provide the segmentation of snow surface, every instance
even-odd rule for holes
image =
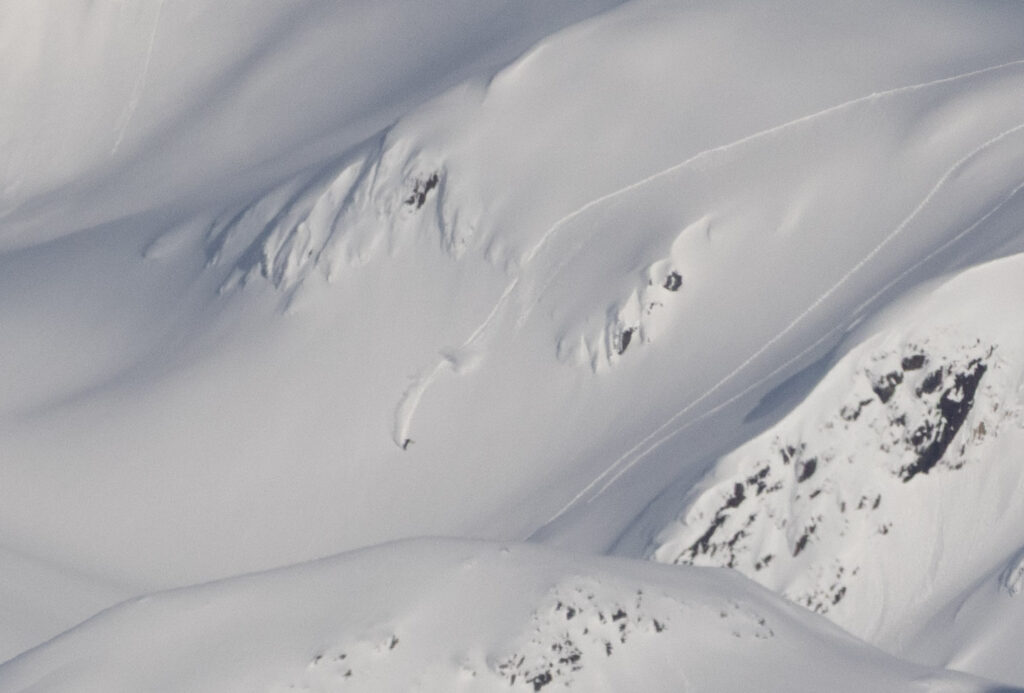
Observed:
[[[869,640],[898,650],[905,642],[922,658],[932,659],[913,636],[944,640],[958,629],[959,606],[968,594],[976,605],[982,598],[977,583],[991,584],[990,574],[997,565],[998,588],[985,590],[986,598],[1002,605],[1022,590],[1017,572],[1024,536],[1020,502],[1021,447],[1024,442],[1024,321],[1015,304],[988,300],[1003,291],[1014,295],[1024,289],[1024,258],[1016,256],[971,269],[892,309],[874,325],[864,326],[851,339],[857,343],[785,419],[717,462],[709,478],[695,488],[682,513],[656,537],[653,555],[658,561],[732,567]],[[1019,681],[1024,674],[1016,657],[994,665],[974,662],[975,641],[963,636],[953,648],[957,667]],[[987,632],[987,646],[1004,650],[1020,643],[1015,633]],[[1000,638],[1012,638],[1013,644],[995,645]]]
[[[534,547],[437,540],[421,540],[388,545],[288,569],[144,597],[105,612],[40,648],[15,659],[0,669],[2,690],[63,691],[276,691],[433,691],[580,690],[723,691],[760,690],[815,691],[989,691],[992,684],[895,660],[730,572],[666,568],[647,563],[585,556]]]
[[[993,0],[616,2],[612,0],[250,3],[162,0],[140,3],[11,0],[0,7],[0,660],[14,656],[120,599],[260,571],[411,537],[439,536],[539,543],[573,554],[537,553],[507,572],[510,586],[560,561],[597,561],[572,579],[599,581],[598,554],[617,553],[642,582],[675,574],[640,559],[731,566],[897,656],[1024,685],[1012,646],[1020,640],[1018,474],[1021,220],[1024,216],[1024,6]],[[307,574],[371,570],[383,585],[411,580],[416,555],[457,550],[433,543],[400,543],[265,577],[260,607],[293,624],[279,635],[241,639],[222,666],[191,666],[212,651],[188,611],[212,593],[244,600],[249,578],[159,596],[169,650],[130,634],[149,627],[127,604],[0,668],[0,690],[52,690],[183,689],[174,677],[195,670],[196,688],[236,678],[258,650],[313,657],[317,634],[297,617],[317,601],[294,598]],[[772,656],[810,662],[799,644],[834,630],[819,616],[782,607],[738,576],[717,571],[671,589],[710,600],[748,593],[794,620]],[[506,643],[546,601],[533,591],[462,639],[428,645],[375,685],[406,691],[433,646],[448,657],[474,643]],[[829,656],[865,691],[909,681],[921,671],[858,645],[835,645]],[[653,644],[631,663],[581,675],[577,688],[608,688],[668,656]],[[355,639],[344,610],[389,599],[369,578],[322,625]],[[746,522],[762,468],[778,487]],[[395,619],[456,599],[423,591]],[[778,686],[820,690],[824,664]],[[707,661],[748,682],[760,665],[727,671],[730,654]],[[253,629],[237,614],[216,617],[237,633]],[[330,686],[319,668],[293,685]],[[423,686],[441,686],[454,671],[446,664]],[[63,670],[64,646],[88,653]],[[133,645],[109,661],[111,638]],[[599,599],[631,600],[628,587]]]

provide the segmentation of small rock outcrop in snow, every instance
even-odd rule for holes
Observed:
[[[645,279],[629,290],[626,296],[609,307],[601,320],[593,317],[582,326],[576,326],[570,336],[564,334],[557,344],[557,354],[561,361],[572,361],[580,365],[588,364],[592,371],[597,372],[612,366],[632,347],[650,343],[673,317],[670,307],[678,297],[672,295],[683,291],[684,280],[680,271],[672,268],[672,258],[653,263],[645,272]]]
[[[990,447],[1008,424],[1021,425],[1021,407],[1007,381],[1011,370],[1000,346],[950,330],[935,330],[934,335],[882,345],[876,339],[846,356],[798,408],[778,425],[719,461],[712,481],[688,503],[685,512],[659,536],[652,558],[662,562],[733,568],[863,635],[882,620],[878,592],[919,584],[946,546],[944,533],[973,532],[970,518],[940,507],[949,488],[956,494],[958,473],[999,474],[1003,466]],[[1006,575],[1007,590],[1019,592],[1020,570]],[[921,521],[931,523],[931,535],[916,536]],[[929,519],[937,512],[947,515],[936,524]],[[887,606],[890,618],[904,607]]]
[[[678,616],[682,605],[664,596],[657,597],[653,607],[642,589],[637,589],[629,599],[623,600],[621,591],[612,590],[592,579],[580,579],[555,588],[545,603],[534,612],[531,618],[531,633],[512,652],[498,661],[493,669],[513,686],[520,685],[538,691],[550,684],[560,687],[571,687],[576,673],[595,663],[605,667],[604,660],[614,656],[620,647],[643,647],[644,640],[667,630],[669,619]]]
[[[211,227],[207,237],[207,257],[215,264],[222,256],[239,257],[235,271],[222,290],[229,290],[260,275],[278,288],[289,289],[301,282],[315,266],[331,279],[348,266],[366,264],[382,247],[394,251],[406,233],[434,233],[443,252],[458,258],[465,249],[476,227],[446,199],[446,171],[441,167],[428,164],[424,155],[409,153],[404,142],[392,142],[386,135],[363,146],[357,153],[321,169],[293,179],[241,209],[228,211]]]

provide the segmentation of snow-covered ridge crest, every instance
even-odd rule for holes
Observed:
[[[677,520],[660,533],[651,557],[664,562],[731,567],[865,637],[881,637],[937,608],[949,594],[977,577],[963,574],[964,563],[986,565],[1010,545],[1020,545],[1022,510],[1011,498],[1022,473],[1011,450],[1024,439],[1024,360],[1020,359],[1024,324],[1009,306],[995,308],[1003,320],[998,326],[977,319],[974,306],[988,300],[990,291],[1024,262],[1019,256],[971,271],[945,285],[930,299],[911,308],[903,326],[889,328],[860,344],[838,362],[804,402],[776,426],[721,459],[709,479],[691,494]],[[1020,577],[1009,567],[1003,583],[1012,592]]]
[[[1017,60],[861,96],[694,153],[673,164],[594,197],[543,226],[522,225],[510,211],[524,204],[500,173],[480,169],[492,154],[494,97],[463,98],[467,85],[449,91],[340,159],[291,180],[242,209],[227,211],[211,231],[211,246],[221,247],[224,234],[256,239],[239,268],[243,278],[254,269],[278,286],[294,286],[309,264],[322,264],[328,277],[342,265],[368,262],[378,247],[396,248],[398,231],[409,228],[408,217],[423,206],[445,251],[460,257],[483,219],[509,239],[489,238],[485,254],[491,262],[502,262],[512,274],[525,274],[519,326],[543,303],[565,301],[564,287],[577,283],[572,269],[585,245],[607,242],[609,234],[625,235],[631,245],[622,249],[644,257],[647,283],[677,287],[683,274],[675,268],[686,256],[675,247],[688,229],[700,227],[710,236],[710,220],[729,210],[723,226],[752,222],[773,226],[786,237],[811,231],[803,226],[829,212],[837,203],[819,183],[835,175],[833,169],[849,170],[842,157],[865,156],[863,149],[839,147],[830,152],[835,162],[809,164],[802,151],[785,150],[785,144],[810,138],[813,144],[864,137],[879,157],[890,153],[873,139],[905,135],[913,146],[962,153],[894,234],[898,235],[940,193],[944,193],[981,161],[990,159],[1000,166],[1013,166],[991,153],[998,148],[1011,150],[1021,128],[1016,107],[1004,98],[1007,87],[1017,82],[1024,61]],[[593,364],[597,351],[606,363],[622,351],[623,342],[652,331],[640,318],[662,304],[643,295],[643,285],[636,280],[633,286],[609,288],[592,302],[602,301],[599,329],[564,329],[562,353]],[[763,209],[748,209],[754,197],[764,196],[761,179],[749,180],[769,153],[776,158],[780,179],[771,188],[776,201]],[[965,108],[974,111],[983,102],[991,115],[971,128],[963,127]],[[488,89],[498,92],[530,92],[500,74]],[[640,220],[646,229],[623,225],[639,208],[654,205]],[[500,186],[496,191],[469,182],[484,173]],[[532,54],[504,70],[514,74],[531,61]],[[961,97],[966,84],[976,88],[975,103]],[[730,184],[703,184],[701,176],[713,175]],[[498,193],[510,199],[499,205],[486,198]],[[715,190],[737,188],[722,199]],[[934,111],[922,120],[920,114],[926,106]],[[989,139],[978,140],[978,133],[990,133]],[[895,167],[908,163],[897,157]],[[458,183],[458,195],[449,190]]]
[[[229,291],[259,275],[281,290],[291,290],[306,279],[316,267],[329,282],[348,268],[367,264],[380,252],[394,252],[408,234],[431,234],[442,251],[456,259],[462,256],[474,235],[476,221],[448,198],[448,172],[438,157],[415,150],[408,141],[392,141],[386,133],[335,163],[291,180],[242,209],[228,214],[211,226],[207,240],[208,255],[213,263],[219,262],[230,244],[238,248],[248,243],[223,291]]]
[[[629,690],[731,693],[748,690],[755,679],[765,690],[816,693],[824,689],[854,693],[866,690],[983,692],[992,687],[984,680],[900,661],[848,636],[819,617],[796,608],[735,574],[690,568],[681,569],[559,552],[528,545],[426,539],[396,543],[289,568],[140,598],[115,607],[46,644],[0,666],[0,689],[49,693],[133,693],[144,689],[219,693],[307,691],[311,693],[410,691],[429,693],[569,690],[592,693]]]

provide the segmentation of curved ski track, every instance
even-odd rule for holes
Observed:
[[[116,138],[109,155],[113,156],[118,150],[127,132],[128,127],[138,107],[147,78],[155,45],[164,0],[158,0],[154,20],[142,66],[134,84],[126,108],[119,119],[121,122],[117,130]]]
[[[458,349],[463,352],[477,342],[491,327],[520,284],[524,271],[555,235],[570,222],[603,203],[638,189],[647,184],[702,160],[799,125],[869,101],[967,79],[989,73],[1024,65],[1023,58],[938,79],[871,93],[756,132],[725,144],[703,150],[674,165],[590,201],[556,221],[521,259],[516,273],[490,312]],[[876,248],[852,269],[834,286],[785,328],[733,371],[638,443],[589,484],[549,521],[553,521],[562,515],[625,459],[681,416],[719,389],[786,334],[882,248]],[[412,422],[422,397],[451,360],[443,356],[432,367],[421,372],[403,395],[396,408],[392,440],[402,448],[408,440]],[[522,326],[551,282],[569,262],[567,257],[545,279],[531,304],[517,317],[516,327]],[[886,244],[900,232],[909,221],[909,217],[881,243]],[[938,186],[971,155],[967,155],[942,177]],[[934,193],[934,188],[911,216],[916,215]],[[606,484],[597,495],[607,489]]]
[[[746,395],[804,357],[846,326],[841,324],[834,327],[797,354],[736,394],[698,416],[666,432],[676,421],[716,392],[738,375],[804,320],[905,230],[908,226],[929,203],[950,178],[972,159],[1006,138],[1024,129],[1023,122],[986,141],[952,165],[908,216],[838,280],[781,330],[725,376],[677,412],[619,457],[548,520],[547,525],[555,521],[571,509],[600,482],[615,472],[586,502],[590,503],[601,495],[624,474],[656,449],[681,432]],[[856,317],[879,297],[912,272],[972,232],[1005,205],[1024,188],[1023,180],[976,221],[903,271],[857,307],[851,314]]]

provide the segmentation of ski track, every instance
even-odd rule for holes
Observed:
[[[426,376],[414,376],[414,383],[404,394],[396,409],[396,418],[393,433],[393,439],[396,444],[404,449],[406,440],[410,440],[409,436],[412,419],[424,393],[434,382],[450,359],[442,356]],[[462,352],[468,349],[481,337],[498,314],[520,281],[518,275],[506,287],[501,296],[485,319],[463,343],[456,352]]]
[[[799,125],[860,104],[895,95],[929,88],[1023,65],[1024,59],[1019,59],[938,79],[871,93],[756,132],[725,144],[703,150],[674,165],[590,201],[554,222],[528,252],[523,256],[516,274],[486,318],[462,345],[459,350],[469,347],[489,329],[519,285],[524,271],[557,233],[570,222],[602,204],[714,155],[722,153]],[[430,370],[428,374],[414,377],[415,382],[403,395],[396,409],[393,439],[399,447],[408,439],[412,421],[422,396],[438,377],[448,359],[442,357]],[[554,279],[570,260],[564,259],[549,275],[516,321],[516,328],[522,327]],[[552,519],[556,519],[584,495],[609,472],[610,467],[592,482]],[[628,451],[623,457],[631,454],[684,412],[680,412]],[[737,371],[745,367],[773,343],[769,342],[740,366]],[[711,394],[721,386],[722,382],[690,404],[687,410]],[[870,258],[866,258],[839,281],[843,281]],[[809,312],[825,298],[820,297],[805,313]],[[780,333],[773,341],[780,339],[785,333]],[[619,458],[612,466],[619,464],[623,458]],[[785,330],[792,329],[793,322]]]
[[[114,143],[110,152],[110,156],[116,154],[127,132],[128,126],[133,118],[146,83],[153,53],[164,0],[159,0],[142,67],[135,82],[126,108],[121,118],[122,122],[120,126]]]
[[[624,474],[662,445],[683,431],[741,398],[788,368],[814,350],[847,324],[837,325],[816,340],[810,345],[758,380],[699,416],[666,432],[675,422],[727,384],[803,321],[809,315],[848,281],[890,243],[899,236],[930,202],[951,177],[978,155],[1008,137],[1024,129],[1024,122],[996,135],[964,156],[951,166],[909,215],[833,285],[816,299],[779,332],[740,364],[712,386],[673,415],[618,458],[545,523],[550,524],[570,510],[585,496],[610,474],[615,473],[587,500],[588,504],[599,497]],[[857,307],[851,314],[854,320],[870,305],[905,277],[972,232],[1000,209],[1024,188],[1024,180],[975,222],[907,268]]]
[[[711,156],[729,151],[749,143],[784,131],[794,127],[867,102],[914,91],[972,78],[980,75],[1024,65],[1024,58],[1004,63],[926,82],[871,93],[751,134],[734,141],[699,152],[680,162],[624,187],[594,199],[555,223],[543,236],[526,258],[525,262],[529,262],[533,257],[562,226],[600,204],[638,189],[645,185],[683,169]],[[567,253],[544,282],[527,309],[517,320],[517,326],[523,325],[553,281],[580,247],[576,246],[571,253]]]

